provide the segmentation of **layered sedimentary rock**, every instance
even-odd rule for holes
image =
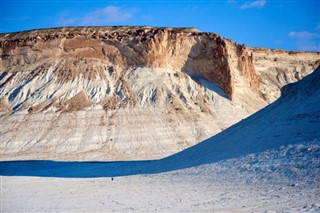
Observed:
[[[1,50],[0,89],[1,155],[3,159],[19,158],[24,159],[93,159],[98,160],[159,158],[190,146],[222,130],[275,100],[280,94],[280,87],[304,77],[319,65],[319,53],[300,53],[266,49],[248,48],[243,45],[239,45],[214,33],[204,33],[191,28],[114,27],[75,27],[38,30],[0,35]]]
[[[318,67],[320,64],[320,53],[303,52],[299,52],[276,50],[271,49],[255,48],[249,48],[249,54],[253,55],[253,61],[254,67],[260,83],[260,91],[264,99],[269,103],[280,97],[280,89],[284,86],[290,83],[293,83],[303,78]]]

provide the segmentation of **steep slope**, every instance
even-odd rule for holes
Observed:
[[[230,41],[222,38],[216,34],[196,32],[192,29],[151,28],[147,27],[96,27],[94,28],[63,28],[33,31],[1,35],[1,51],[2,59],[1,80],[2,96],[8,97],[10,107],[15,111],[28,100],[28,107],[40,104],[44,101],[49,101],[55,98],[58,103],[63,104],[63,99],[68,100],[79,92],[71,87],[79,86],[78,90],[82,89],[93,103],[102,105],[107,97],[117,97],[123,105],[135,106],[137,101],[136,93],[131,88],[133,82],[126,82],[131,71],[140,68],[159,68],[175,73],[190,72],[219,85],[231,99],[236,90],[234,82],[243,77],[248,84],[241,85],[251,88],[255,92],[259,91],[259,84],[250,58],[245,47],[234,44]],[[38,108],[42,110],[49,104],[47,103]],[[30,88],[35,82],[39,82],[40,86],[36,85]],[[64,110],[63,106],[58,106],[59,109]],[[184,76],[176,74],[175,77]],[[66,92],[65,87],[70,88]]]
[[[170,161],[175,162],[175,166],[178,168],[188,167],[215,162],[222,160],[241,157],[253,153],[257,154],[269,150],[277,150],[285,146],[295,146],[301,143],[303,147],[309,144],[314,144],[318,147],[320,142],[320,88],[319,84],[320,80],[320,67],[312,73],[297,83],[287,85],[282,90],[282,95],[280,99],[244,120],[236,124],[213,137],[208,139],[201,143],[183,151],[166,159],[168,165],[172,165]],[[316,155],[318,155],[318,148],[316,149]],[[300,155],[299,152],[294,154]]]
[[[300,63],[304,64],[301,77],[312,71],[319,63],[319,53],[294,53],[297,57],[283,51],[281,54],[290,56],[278,57],[274,51],[247,48],[243,45],[236,44],[213,33],[203,33],[191,28],[114,27],[75,27],[38,30],[0,35],[1,50],[0,87],[1,138],[0,151],[2,159],[46,159],[95,160],[160,158],[177,152],[221,131],[271,102],[276,98],[281,86],[299,79],[299,77],[283,81],[281,75],[298,76]],[[287,70],[283,67],[294,62]],[[266,65],[273,71],[268,72]]]

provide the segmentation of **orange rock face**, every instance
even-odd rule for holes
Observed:
[[[235,44],[213,33],[202,33],[190,28],[162,28],[140,27],[94,27],[62,28],[30,31],[8,34],[4,34],[0,36],[2,60],[1,72],[9,72],[12,67],[23,66],[41,62],[47,59],[59,59],[58,73],[62,82],[72,80],[81,73],[89,78],[94,78],[96,74],[101,72],[90,65],[95,60],[100,60],[123,68],[134,67],[167,68],[176,71],[191,71],[219,85],[230,98],[234,100],[234,94],[237,89],[237,82],[246,82],[240,86],[248,86],[256,93],[260,94],[260,81],[257,75],[253,61],[256,54],[260,54],[265,51],[258,49],[249,49],[242,45]],[[313,70],[319,63],[319,53],[309,53],[308,58]],[[270,65],[275,64],[270,61]],[[45,70],[39,69],[40,72]]]
[[[297,81],[315,69],[320,64],[319,53],[303,53],[245,47],[244,45],[234,44],[231,40],[225,39],[214,33],[203,33],[191,28],[162,28],[140,27],[76,27],[74,28],[61,28],[29,31],[0,35],[1,53],[1,64],[0,73],[3,79],[1,87],[5,88],[7,84],[20,78],[31,80],[44,75],[53,69],[55,82],[59,84],[64,84],[68,82],[73,82],[80,78],[84,78],[90,81],[97,79],[107,80],[108,73],[114,77],[117,82],[114,86],[122,89],[126,96],[125,104],[135,105],[138,98],[129,85],[124,80],[128,74],[128,70],[139,68],[160,68],[176,72],[191,73],[206,79],[220,86],[229,99],[249,106],[249,102],[255,102],[257,106],[250,106],[254,112],[279,97],[281,86]],[[28,105],[39,105],[39,103],[28,103]],[[68,100],[59,100],[60,104]],[[10,109],[10,102],[7,107],[5,109]],[[8,94],[1,94],[2,98]],[[114,96],[112,100],[119,100]],[[47,101],[42,99],[41,103]]]
[[[68,80],[73,80],[80,72],[87,76],[91,76],[91,71],[90,64],[84,71],[76,67],[83,66],[83,60],[88,60],[88,65],[92,59],[101,60],[124,68],[129,67],[137,67],[166,68],[177,71],[191,71],[216,83],[221,86],[228,95],[231,95],[233,90],[231,69],[228,65],[228,55],[230,54],[225,40],[216,34],[196,32],[191,29],[142,28],[134,27],[130,28],[122,27],[117,28],[107,27],[102,28],[64,28],[33,31],[1,35],[2,71],[18,66],[22,66],[54,58],[62,60],[59,73],[63,81]],[[239,63],[239,67],[244,74],[250,76],[248,72],[250,68],[248,56],[246,52],[241,49],[244,48],[240,46],[236,48],[237,54],[246,63]],[[73,60],[72,64],[68,64],[62,61],[68,59]],[[233,45],[230,41],[228,45]]]

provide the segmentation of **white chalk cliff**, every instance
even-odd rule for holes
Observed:
[[[105,160],[152,159],[164,157],[189,147],[223,130],[277,99],[283,86],[301,79],[317,68],[320,63],[320,53],[297,52],[245,47],[213,33],[204,33],[191,28],[114,27],[74,27],[37,30],[5,34],[0,34],[1,53],[0,80],[0,150],[1,160],[25,159]]]

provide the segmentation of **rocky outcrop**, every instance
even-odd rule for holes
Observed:
[[[269,103],[270,103],[279,98],[281,94],[280,89],[287,84],[296,82],[296,81],[300,80],[313,71],[320,65],[320,53],[314,52],[315,53],[307,52],[298,52],[278,50],[273,49],[253,48],[249,48],[249,54],[252,55],[253,62],[255,69],[257,75],[260,83],[260,91],[264,99]]]
[[[41,62],[43,63],[34,69],[31,75],[36,75],[41,72],[45,72],[47,67],[53,66],[47,60],[59,59],[57,70],[58,80],[62,82],[75,80],[80,74],[89,79],[95,78],[97,74],[103,75],[100,68],[94,67],[95,61],[102,61],[106,64],[112,66],[116,65],[122,69],[137,67],[162,68],[177,71],[191,71],[221,86],[231,98],[234,90],[233,81],[234,70],[229,65],[229,55],[236,54],[234,59],[238,65],[234,68],[238,69],[248,78],[254,77],[254,73],[250,66],[250,59],[243,46],[233,44],[217,35],[218,34],[196,32],[195,30],[186,28],[181,29],[138,27],[105,27],[103,28],[63,28],[33,31],[1,35],[1,52],[3,65],[2,70],[8,74],[18,67],[22,70],[26,66]],[[254,80],[253,86],[257,86],[258,82]]]
[[[31,70],[30,74],[25,77],[31,79],[42,72],[46,72],[48,67],[55,67],[58,82],[74,81],[80,75],[88,79],[94,79],[99,75],[106,78],[105,69],[113,69],[116,65],[120,79],[128,68],[146,67],[153,68],[162,68],[175,71],[190,71],[219,85],[231,99],[237,99],[237,88],[249,88],[269,102],[273,101],[279,94],[273,90],[279,91],[280,87],[304,76],[319,65],[319,53],[299,53],[261,49],[247,48],[243,45],[238,45],[213,33],[203,33],[191,28],[162,28],[140,27],[78,27],[74,28],[61,28],[30,31],[0,35],[1,48],[2,78],[14,75],[22,70]],[[272,72],[266,72],[267,66]],[[99,66],[102,61],[105,66]],[[278,94],[270,95],[269,92]]]

